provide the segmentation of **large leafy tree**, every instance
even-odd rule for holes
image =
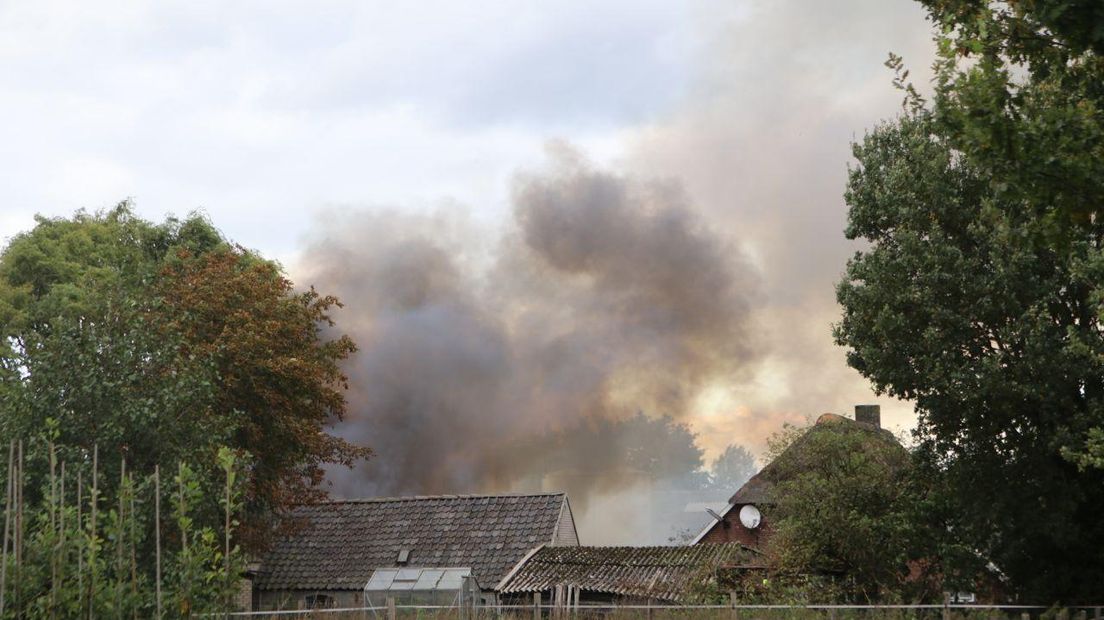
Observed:
[[[1104,59],[1100,55],[1102,24],[1099,3],[1070,1],[989,3],[975,0],[928,0],[932,19],[941,26],[934,98],[926,102],[900,77],[898,84],[908,89],[905,115],[872,131],[854,151],[858,164],[851,172],[846,198],[850,208],[847,236],[870,244],[851,260],[837,294],[845,312],[836,330],[837,340],[849,349],[849,361],[881,391],[916,402],[922,453],[945,496],[930,500],[952,512],[975,549],[1009,576],[1012,589],[1031,601],[1088,601],[1104,593],[1104,472],[1099,468],[1104,424],[1104,331],[1101,323],[1104,264],[1100,210],[1104,200]]]
[[[828,413],[813,426],[805,428],[792,427],[772,439],[772,450],[778,453],[764,472],[773,483],[768,517],[772,533],[766,554],[779,577],[821,575],[825,590],[819,595],[864,602],[922,598],[930,593],[932,583],[924,570],[932,567],[921,562],[928,548],[921,525],[913,518],[916,512],[916,488],[910,481],[910,455],[888,431],[865,427]]]
[[[715,489],[733,492],[737,490],[758,471],[755,458],[743,445],[733,444],[727,447],[713,462],[710,469],[710,486]]]
[[[5,338],[0,354],[0,427],[8,438],[48,437],[57,443],[62,461],[86,462],[93,447],[99,446],[105,482],[111,485],[124,458],[130,469],[148,473],[157,462],[170,469],[179,461],[210,464],[212,476],[217,477],[215,454],[222,444],[238,449],[248,464],[243,543],[259,547],[281,507],[320,498],[324,463],[350,463],[367,452],[325,433],[326,423],[344,414],[344,379],[337,364],[355,349],[348,337],[327,340],[321,335],[337,300],[312,291],[296,292],[275,263],[228,243],[208,221],[198,216],[156,224],[139,219],[125,203],[108,212],[57,219],[39,218],[35,228],[14,238],[0,256],[0,330]]]

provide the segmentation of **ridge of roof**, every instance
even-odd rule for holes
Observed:
[[[770,501],[769,492],[774,485],[777,466],[776,461],[785,457],[788,453],[801,450],[803,445],[813,433],[831,432],[827,429],[843,429],[849,432],[866,432],[868,436],[881,441],[891,441],[900,446],[898,439],[887,429],[841,415],[828,412],[820,415],[816,421],[779,454],[777,458],[767,463],[730,497],[729,504],[733,505],[766,503]]]
[[[495,584],[522,557],[541,541],[550,541],[561,518],[566,500],[565,493],[527,493],[521,494],[416,496],[343,500],[297,506],[291,512],[292,518],[304,520],[301,526],[283,536],[264,554],[254,587],[259,590],[314,589],[354,590],[363,588],[375,568],[399,566],[396,558],[403,549],[407,550],[410,567],[469,567],[480,584]]]
[[[304,507],[341,504],[377,503],[434,500],[511,498],[532,497],[543,497],[566,496],[566,492],[558,491],[554,492],[528,493],[465,494],[419,495],[358,498],[333,498],[307,504],[299,504],[295,507]]]

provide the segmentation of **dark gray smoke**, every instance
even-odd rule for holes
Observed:
[[[647,542],[645,536],[617,536],[655,504],[648,499],[687,486],[668,467],[659,474],[627,456],[641,444],[684,470],[696,461],[679,435],[616,424],[634,418],[637,410],[687,423],[708,460],[738,442],[760,453],[768,436],[783,425],[828,411],[847,413],[855,403],[879,400],[888,426],[907,429],[914,421],[911,404],[878,399],[831,340],[831,324],[839,315],[832,289],[854,247],[842,237],[846,211],[842,198],[851,141],[899,109],[900,98],[882,64],[889,50],[904,55],[920,88],[925,87],[933,47],[922,7],[911,0],[852,0],[822,5],[796,0],[749,0],[720,15],[711,4],[701,16],[703,49],[694,86],[670,112],[621,134],[620,164],[641,177],[597,171],[561,148],[554,167],[518,179],[507,229],[488,235],[450,210],[422,217],[381,213],[334,214],[317,233],[300,281],[338,292],[350,306],[340,323],[363,347],[351,368],[354,414],[340,432],[374,446],[380,455],[360,471],[333,473],[338,494],[566,488],[590,542]],[[679,184],[648,180],[675,177]]]
[[[338,323],[361,347],[347,368],[351,386],[348,418],[336,429],[343,437],[372,446],[377,456],[354,471],[331,471],[336,495],[352,496],[571,487],[573,504],[584,508],[590,493],[617,481],[657,483],[664,473],[608,458],[640,435],[610,432],[610,423],[629,419],[638,411],[686,419],[698,394],[710,384],[735,382],[755,350],[747,317],[756,298],[757,278],[735,245],[692,214],[678,185],[630,178],[594,169],[566,147],[556,146],[548,170],[517,176],[513,196],[513,223],[496,237],[479,232],[454,213],[416,216],[385,212],[334,212],[314,235],[302,263],[310,267],[305,280],[346,302]],[[603,444],[562,439],[591,432],[600,426],[608,438]],[[665,451],[661,438],[647,448]]]

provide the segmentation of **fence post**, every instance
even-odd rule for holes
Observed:
[[[828,615],[830,620],[836,620],[837,618],[837,609],[834,607],[830,607],[828,610]]]
[[[1098,606],[1099,607],[1095,607],[1094,612],[1094,620],[1102,620],[1102,608]]]
[[[738,599],[737,591],[733,590],[729,594],[731,610],[731,616],[733,620],[738,620],[739,616]]]
[[[387,614],[388,620],[396,620],[397,614],[395,598],[393,597],[386,597]]]
[[[1029,612],[1022,612],[1021,615],[1021,620],[1030,620],[1031,617]]]
[[[533,616],[534,620],[540,620],[541,616],[541,593],[538,591],[533,593]]]
[[[949,607],[951,594],[949,593],[944,593],[944,600],[942,612],[942,620],[950,620],[950,609]]]

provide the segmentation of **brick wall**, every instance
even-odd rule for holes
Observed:
[[[764,519],[755,530],[750,530],[744,527],[739,519],[739,505],[729,510],[722,521],[716,522],[711,530],[701,539],[700,543],[715,543],[738,542],[753,548],[760,549],[770,538],[770,524]]]

